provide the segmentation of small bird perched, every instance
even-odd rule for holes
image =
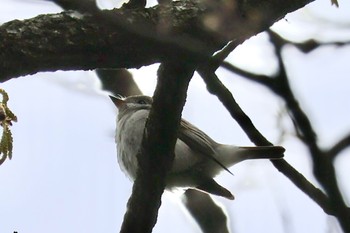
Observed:
[[[247,159],[281,159],[285,150],[283,147],[277,146],[243,147],[221,144],[216,142],[199,129],[182,118],[178,132],[178,136],[175,147],[175,157],[173,163],[172,168],[168,173],[166,179],[166,189],[170,190],[174,188],[192,188],[216,195],[222,196],[233,200],[234,198],[230,191],[218,184],[213,178],[220,172],[224,170],[230,171],[226,168]],[[116,141],[117,145],[117,154],[118,162],[122,170],[133,180],[135,180],[138,167],[137,154],[140,148],[143,136],[144,127],[152,104],[152,97],[140,95],[125,98],[119,97],[110,97],[119,110],[117,121]]]

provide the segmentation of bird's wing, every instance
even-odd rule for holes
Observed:
[[[225,170],[232,174],[215,156],[216,150],[215,152],[215,148],[218,144],[206,134],[190,123],[183,119],[182,118],[180,125],[179,133],[178,134],[178,138],[186,144],[192,151],[197,152],[197,154],[205,156],[207,159],[211,159]]]
[[[185,120],[182,119],[180,125],[179,133],[178,138],[186,143],[192,150],[205,154],[210,155],[215,154],[215,151],[213,147],[214,145],[218,144],[202,131]]]

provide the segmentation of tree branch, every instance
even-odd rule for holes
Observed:
[[[230,92],[220,81],[215,74],[209,71],[202,70],[200,73],[205,82],[210,93],[216,95],[247,135],[252,142],[257,145],[261,146],[265,146],[272,145],[255,127],[250,119],[243,111],[234,99],[234,98]],[[283,159],[279,160],[272,160],[273,165],[288,178],[301,190],[320,206],[325,212],[334,216],[334,212],[329,202],[327,197],[318,189],[313,185],[301,174]]]
[[[240,69],[226,62],[222,64],[223,67],[251,80],[262,84],[269,88],[286,101],[288,109],[291,113],[297,129],[301,134],[301,138],[309,148],[314,162],[314,171],[315,175],[326,190],[329,198],[311,184],[299,173],[286,162],[284,160],[272,161],[276,168],[292,180],[294,184],[307,194],[311,198],[327,213],[336,216],[339,220],[345,232],[349,232],[349,225],[348,221],[350,214],[350,209],[346,206],[338,187],[335,174],[334,167],[331,160],[334,155],[345,148],[350,145],[348,136],[343,139],[327,152],[324,152],[318,147],[315,133],[308,118],[301,108],[293,94],[288,82],[287,75],[281,55],[281,51],[282,47],[285,43],[289,43],[273,32],[269,30],[269,34],[276,49],[276,54],[278,61],[280,70],[276,77],[270,77],[263,75],[257,75]],[[264,145],[268,141],[257,133],[252,124],[249,128],[250,122],[248,116],[241,117],[242,113],[235,101],[230,98],[230,94],[213,73],[206,76],[201,75],[207,81],[208,89],[221,96],[221,100],[244,130],[248,136],[254,143]],[[228,109],[229,105],[233,109]],[[220,93],[225,91],[226,94]]]
[[[44,0],[47,1],[53,2],[65,10],[76,10],[80,12],[95,12],[99,11],[99,9],[96,4],[96,0],[54,0]]]
[[[243,111],[239,106],[233,97],[230,91],[220,81],[216,75],[212,70],[201,67],[202,68],[198,71],[201,76],[206,84],[208,90],[211,94],[216,95],[232,116],[246,133],[250,140],[257,145],[261,146],[272,145],[255,127],[250,119]]]
[[[132,76],[132,75],[128,70],[124,69],[97,69],[96,72],[102,84],[102,89],[103,89],[110,92],[115,96],[119,95],[127,97],[127,96],[136,95],[141,95],[142,93],[141,91],[135,82]]]
[[[350,210],[346,205],[338,186],[334,166],[331,158],[318,147],[316,134],[307,116],[301,108],[290,87],[286,71],[281,54],[284,41],[280,36],[269,30],[270,39],[274,45],[280,69],[279,73],[275,79],[274,85],[270,86],[273,91],[285,100],[288,109],[291,113],[293,119],[302,135],[302,139],[309,149],[313,164],[313,171],[315,176],[325,190],[329,198],[329,201],[334,211],[334,215],[338,218],[340,224],[345,232],[350,232]]]
[[[0,71],[1,69],[0,80],[2,82],[14,77],[44,71],[67,70],[86,70],[98,68],[135,68],[159,62],[164,58],[175,54],[192,53],[200,57],[217,50],[225,44],[213,39],[213,35],[200,25],[200,19],[205,11],[199,7],[197,3],[185,0],[178,2],[174,2],[171,9],[175,18],[172,23],[172,31],[165,34],[157,30],[159,14],[158,7],[146,9],[117,9],[95,13],[91,12],[82,15],[76,12],[69,11],[58,14],[38,16],[32,19],[20,21],[16,20],[3,24],[0,28]]]
[[[294,46],[304,53],[308,53],[320,47],[327,46],[335,46],[339,47],[346,46],[350,44],[350,41],[340,41],[322,42],[315,39],[309,39],[302,42],[297,42],[290,40],[289,39],[280,37],[284,42],[284,44],[290,44]],[[272,29],[271,32],[274,32]]]
[[[165,187],[165,178],[167,173],[170,169],[174,156],[174,148],[177,136],[177,129],[180,122],[182,109],[185,101],[188,85],[195,68],[183,59],[182,61],[170,62],[163,62],[159,70],[157,87],[154,96],[154,100],[146,126],[142,143],[142,147],[138,156],[139,168],[135,182],[134,182],[132,194],[127,205],[127,209],[122,226],[121,233],[144,233],[151,232],[154,225],[156,223],[158,210],[161,203],[161,196]]]
[[[291,90],[288,82],[287,75],[281,55],[282,46],[287,42],[275,33],[269,30],[269,34],[276,49],[276,53],[280,69],[278,74],[273,79],[265,76],[255,75],[245,71],[242,71],[233,66],[225,66],[233,71],[238,73],[243,76],[260,83],[268,87],[286,101],[288,108],[292,115],[293,120],[296,124],[297,129],[301,134],[302,139],[309,148],[314,164],[314,174],[326,190],[330,200],[320,192],[316,192],[316,199],[324,199],[323,203],[326,203],[323,208],[326,212],[335,216],[339,219],[344,231],[348,232],[350,229],[350,225],[346,219],[349,219],[350,211],[348,207],[346,206],[338,187],[336,180],[334,167],[331,161],[332,156],[328,156],[318,147],[315,133],[308,118],[299,105]],[[340,150],[348,145],[348,138],[346,137],[330,150],[330,154],[336,153],[338,149]],[[274,165],[278,165],[280,170],[283,166],[277,161],[273,161]],[[303,191],[302,187],[298,186]]]
[[[215,203],[213,199],[208,194],[192,189],[188,189],[182,197],[182,202],[186,207],[189,212],[194,218],[198,223],[203,233],[211,233],[215,232],[222,233],[229,233],[227,222],[227,217],[221,207]]]
[[[43,15],[28,20],[8,22],[0,26],[0,82],[3,82],[11,78],[43,71],[70,70],[86,70],[100,68],[135,68],[159,62],[170,54],[178,54],[189,53],[205,60],[211,58],[205,55],[218,50],[230,40],[234,40],[237,44],[266,29],[286,14],[302,7],[313,0],[272,0],[260,2],[254,0],[246,1],[242,10],[225,11],[231,21],[226,21],[223,25],[230,25],[230,33],[223,35],[222,28],[214,28],[206,23],[207,17],[215,13],[220,16],[220,12],[215,12],[216,8],[193,0],[184,0],[171,3],[171,6],[162,11],[158,6],[146,9],[116,9],[109,11],[98,11],[87,8],[83,15],[76,12],[64,12],[59,14]],[[160,20],[163,13],[168,15],[171,10],[172,20],[169,32],[159,31]]]
[[[349,147],[350,147],[350,133],[340,140],[332,147],[326,152],[327,156],[332,157],[330,158],[335,159],[337,155],[341,153],[344,150]]]

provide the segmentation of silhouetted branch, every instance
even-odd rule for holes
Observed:
[[[285,68],[281,54],[282,46],[290,42],[285,40],[274,32],[270,31],[268,32],[275,47],[277,60],[278,58],[279,69],[278,73],[272,77],[256,74],[246,71],[226,62],[222,62],[221,66],[241,76],[261,84],[269,88],[278,95],[285,100],[286,104],[301,140],[308,146],[314,162],[314,171],[315,175],[326,190],[329,198],[311,184],[298,172],[286,162],[281,160],[272,161],[276,168],[287,176],[298,187],[323,208],[326,213],[336,216],[339,220],[343,228],[346,232],[350,229],[349,223],[346,219],[350,218],[350,211],[343,199],[337,184],[336,177],[333,164],[331,159],[338,153],[350,145],[350,136],[346,136],[327,152],[324,152],[318,147],[316,135],[308,118],[301,108],[292,91],[289,84]],[[220,94],[224,105],[232,105],[236,104],[233,100],[229,100],[229,91],[225,89],[226,94],[220,93],[225,88],[213,73],[206,78],[202,76],[207,82],[208,89],[217,89],[216,94]],[[240,110],[237,110],[237,113],[231,113],[245,131],[251,140],[255,143],[266,143],[266,139],[257,134],[254,128],[245,128],[249,123],[248,117],[236,118],[242,114]],[[336,42],[331,44],[337,44]]]
[[[325,46],[334,46],[338,47],[345,46],[350,44],[350,41],[340,41],[324,42],[318,41],[314,39],[310,39],[302,42],[297,42],[290,40],[289,39],[280,37],[284,42],[282,43],[287,44],[289,44],[294,46],[304,53],[308,53],[311,52],[316,49]],[[273,31],[271,30],[271,32],[275,32]]]
[[[126,69],[97,69],[96,72],[102,84],[102,89],[106,90],[110,92],[115,96],[119,95],[127,97],[128,96],[135,95],[139,95],[143,93],[141,91],[135,82],[133,78],[131,73]]]
[[[205,82],[207,86],[208,91],[212,94],[217,96],[218,98],[226,108],[231,115],[239,124],[246,132],[251,141],[260,146],[272,145],[254,126],[251,120],[243,111],[238,105],[234,98],[232,94],[224,85],[218,78],[215,73],[211,70],[209,66],[202,66],[198,71],[201,76]],[[209,70],[206,68],[209,67]]]
[[[199,72],[205,82],[210,93],[216,95],[226,108],[234,119],[235,119],[253,143],[260,146],[265,146],[272,145],[255,127],[250,119],[243,111],[237,103],[231,93],[220,81],[215,74],[211,71],[206,71],[202,69],[200,72]],[[327,197],[318,189],[312,184],[301,174],[283,159],[279,160],[272,160],[273,165],[288,178],[302,191],[307,195],[314,201],[327,213],[333,215],[334,213],[333,209],[329,202]]]
[[[128,2],[124,3],[122,7],[126,8],[127,9],[131,9],[144,8],[146,5],[147,1],[145,0],[129,0]]]
[[[311,39],[304,42],[299,43],[295,42],[289,42],[289,44],[292,44],[303,52],[306,53],[308,53],[320,47],[327,46],[335,46],[339,47],[349,45],[350,43],[349,41],[339,42],[320,42],[313,39]]]
[[[350,134],[349,134],[343,138],[339,141],[332,147],[326,152],[327,156],[329,156],[333,159],[344,150],[349,147],[350,147]]]
[[[75,10],[81,12],[95,12],[99,11],[99,10],[96,4],[96,0],[44,0],[47,1],[53,2],[65,10]]]
[[[245,78],[255,82],[260,83],[266,85],[271,85],[272,80],[271,79],[269,76],[256,74],[250,72],[242,69],[228,62],[224,61],[223,63],[222,61],[221,67],[222,67]]]
[[[227,217],[221,207],[217,205],[209,195],[205,193],[197,191],[198,190],[188,189],[182,197],[182,201],[190,213],[198,223],[203,233],[229,233],[227,222]]]
[[[277,85],[269,86],[272,90],[285,100],[288,110],[289,110],[298,129],[302,135],[302,139],[308,148],[313,162],[313,171],[315,176],[325,190],[329,198],[329,201],[334,211],[334,215],[338,218],[340,224],[345,232],[350,232],[350,210],[346,205],[338,186],[336,176],[335,169],[331,158],[322,151],[317,144],[317,137],[309,119],[298,103],[291,89],[288,81],[287,72],[286,72],[281,53],[285,41],[280,36],[270,30],[269,33],[270,39],[275,47],[276,55],[278,59],[280,73],[274,78]]]

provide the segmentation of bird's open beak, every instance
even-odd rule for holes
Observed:
[[[120,108],[125,102],[123,98],[121,97],[109,96],[110,98],[117,108]]]

